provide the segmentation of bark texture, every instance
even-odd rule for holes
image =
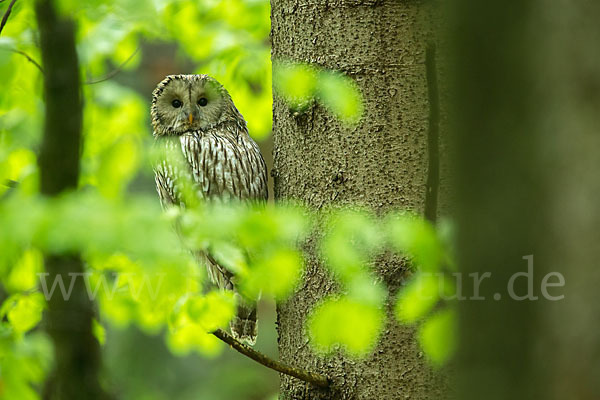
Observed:
[[[463,400],[538,399],[600,399],[600,344],[598,339],[600,307],[598,300],[600,220],[597,203],[600,193],[598,170],[600,163],[600,124],[597,116],[600,105],[600,26],[597,22],[600,6],[597,1],[521,1],[515,2],[462,0],[455,3],[457,34],[456,61],[456,140],[458,175],[459,264],[465,273],[492,273],[479,291],[486,301],[461,301],[461,323],[462,341],[459,360],[459,398]],[[533,256],[532,294],[537,300],[508,299],[507,284],[512,274],[527,271],[527,263],[522,256]],[[541,289],[544,275],[558,271],[564,276],[565,286],[548,288],[550,296],[564,296],[563,300],[551,301]],[[515,293],[523,297],[529,290],[526,278],[516,280]]]
[[[410,209],[422,213],[425,207],[428,156],[427,139],[429,109],[425,58],[428,33],[429,10],[419,1],[337,1],[319,0],[299,3],[292,0],[272,1],[272,23],[273,59],[312,63],[345,73],[356,81],[364,97],[365,115],[356,127],[345,126],[320,106],[314,105],[303,114],[295,117],[277,97],[274,104],[274,173],[275,199],[298,199],[316,209],[331,204],[339,205],[362,204],[380,212],[392,208]],[[336,291],[336,286],[327,276],[315,255],[314,243],[309,243],[304,283],[286,303],[279,305],[278,320],[280,358],[285,362],[324,374],[333,380],[332,390],[323,391],[286,376],[281,377],[281,399],[436,399],[443,393],[440,377],[430,370],[416,342],[414,329],[396,323],[389,308],[405,273],[401,261],[388,257],[379,260],[372,266],[391,293],[387,306],[388,320],[376,350],[363,360],[355,360],[339,355],[326,359],[313,353],[305,332],[305,322],[309,312],[321,298]]]

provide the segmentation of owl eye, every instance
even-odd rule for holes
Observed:
[[[206,98],[203,97],[198,100],[198,105],[199,105],[203,107],[207,105],[208,101]]]
[[[181,107],[183,103],[180,100],[176,99],[172,101],[172,106],[175,108],[179,108]]]

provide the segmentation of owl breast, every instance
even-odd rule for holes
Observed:
[[[189,174],[194,185],[194,189],[199,197],[205,199],[219,199],[223,200],[236,199],[243,200],[247,199],[266,200],[267,196],[266,167],[257,145],[247,134],[236,135],[235,132],[209,131],[189,131],[179,136],[180,147],[184,157],[187,171],[180,171],[172,167],[172,163],[166,161],[156,167],[156,180],[158,192],[164,205],[171,204],[181,204],[181,173]],[[175,142],[164,142],[168,145]]]

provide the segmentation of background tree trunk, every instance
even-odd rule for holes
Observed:
[[[461,338],[459,365],[459,396],[460,400],[541,399],[600,399],[600,327],[598,294],[600,247],[598,200],[600,196],[600,126],[598,115],[600,108],[600,26],[597,21],[600,10],[598,1],[521,1],[515,2],[462,0],[455,3],[457,33],[456,62],[456,157],[458,169],[458,188],[459,264],[465,273],[491,273],[491,277],[482,283],[481,294],[486,301],[461,301]],[[514,273],[527,271],[526,255],[533,255],[533,295],[539,298],[534,301],[509,299],[506,285]],[[563,300],[551,301],[540,290],[544,275],[559,271],[565,278],[565,287],[549,287],[550,296],[564,296]],[[515,294],[522,295],[528,292],[527,280],[522,277],[516,280]]]
[[[429,110],[425,58],[425,51],[429,28],[429,11],[420,1],[383,1],[331,2],[323,0],[300,4],[290,0],[272,1],[272,59],[312,63],[345,73],[356,81],[364,97],[365,115],[356,127],[345,126],[321,106],[313,106],[303,115],[293,116],[283,102],[276,98],[274,105],[274,173],[275,199],[299,199],[316,209],[332,203],[340,205],[362,204],[380,212],[394,207],[424,212],[427,175],[427,135]],[[283,361],[328,375],[334,382],[335,392],[325,393],[286,376],[281,377],[281,399],[434,399],[442,396],[441,377],[431,371],[416,342],[414,330],[395,322],[390,307],[405,274],[399,259],[383,258],[372,266],[390,291],[387,325],[375,351],[363,360],[355,360],[339,355],[329,358],[317,356],[311,349],[305,331],[306,316],[321,298],[336,291],[336,285],[330,280],[317,260],[313,244],[309,243],[304,283],[288,301],[278,306],[279,351]]]
[[[82,104],[80,94],[79,67],[75,44],[75,28],[72,21],[59,18],[51,0],[39,0],[36,4],[36,9],[44,71],[45,114],[44,135],[39,158],[41,194],[49,197],[58,196],[63,192],[76,189],[78,184],[82,115]],[[109,398],[100,386],[99,377],[101,366],[100,345],[93,334],[94,305],[88,296],[82,276],[84,272],[83,264],[79,255],[48,254],[44,259],[45,268],[48,273],[47,281],[50,287],[57,277],[61,277],[67,285],[75,278],[70,298],[63,298],[58,290],[49,300],[44,325],[54,345],[54,369],[46,383],[44,398],[52,400],[77,399],[99,400]]]

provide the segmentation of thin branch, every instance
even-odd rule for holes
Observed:
[[[301,369],[289,366],[270,358],[248,346],[238,341],[225,331],[219,329],[211,333],[215,336],[231,346],[233,348],[244,355],[265,366],[284,374],[289,375],[322,388],[327,388],[330,383],[328,378],[320,374],[306,371]]]
[[[13,52],[19,54],[23,56],[30,62],[36,66],[40,71],[43,75],[44,72],[42,66],[36,61],[26,53],[20,50],[14,49],[5,49],[5,50]]]
[[[428,155],[428,176],[426,186],[425,213],[425,218],[435,224],[437,215],[437,206],[439,186],[439,134],[440,112],[438,87],[436,65],[436,50],[434,42],[430,42],[427,46],[426,51],[426,70],[429,104]]]
[[[126,65],[126,64],[130,62],[137,53],[138,52],[140,48],[138,47],[121,65],[103,77],[102,78],[92,79],[85,82],[88,85],[100,83],[108,80],[114,77],[119,74]]]
[[[7,9],[0,23],[0,35],[2,31],[7,22],[10,15],[13,7],[16,2],[16,0],[12,0]],[[22,51],[14,49],[8,49],[8,50],[16,53],[22,55],[27,58],[27,60],[34,64],[43,74],[43,70],[40,64],[30,57],[29,55]],[[1,3],[5,0],[0,0],[0,4]]]
[[[9,16],[16,1],[17,0],[12,0],[7,9],[0,23],[0,35],[4,27],[7,22]]]

